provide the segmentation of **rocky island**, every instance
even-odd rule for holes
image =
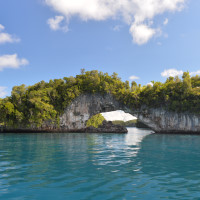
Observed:
[[[121,127],[117,127],[108,122],[103,122],[96,127],[91,127],[87,125],[88,121],[94,116],[102,112],[107,112],[117,110],[122,110],[133,115],[157,133],[200,133],[200,76],[190,77],[189,72],[184,73],[182,79],[169,77],[165,83],[155,82],[151,85],[142,86],[133,81],[130,86],[129,81],[124,82],[114,73],[110,76],[106,73],[94,71],[83,72],[75,77],[65,77],[62,79],[57,79],[46,82],[42,81],[32,86],[27,87],[24,85],[13,87],[11,96],[0,100],[0,118],[1,132],[127,132]]]

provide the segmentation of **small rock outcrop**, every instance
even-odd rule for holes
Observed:
[[[91,126],[84,129],[86,130],[83,132],[90,133],[126,133],[129,131],[124,127],[119,125],[115,125],[110,121],[106,121],[104,120],[102,124],[103,125],[101,125],[97,128]]]

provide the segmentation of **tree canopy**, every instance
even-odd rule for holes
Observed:
[[[91,126],[97,128],[101,125],[102,125],[102,124],[105,119],[100,113],[98,114],[97,114],[93,116],[87,121],[86,126],[89,127]]]

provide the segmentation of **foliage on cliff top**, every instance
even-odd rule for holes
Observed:
[[[147,86],[142,89],[139,94],[140,104],[146,105],[150,107],[164,107],[170,111],[181,112],[200,113],[200,78],[198,75],[194,77],[190,77],[190,76],[189,72],[184,72],[181,80],[178,76],[176,77],[168,77],[165,83],[157,82],[153,82],[153,86]]]
[[[55,79],[48,82],[41,81],[32,86],[28,86],[22,85],[13,87],[11,96],[0,100],[0,123],[4,123],[4,125],[13,127],[18,126],[41,126],[45,121],[49,121],[52,123],[59,124],[59,117],[62,113],[67,105],[69,105],[72,100],[83,93],[99,93],[104,94],[109,93],[115,96],[116,99],[133,108],[138,108],[142,105],[145,105],[149,107],[158,107],[163,106],[169,110],[181,112],[187,111],[196,113],[200,113],[200,77],[196,76],[191,78],[188,72],[184,72],[182,79],[170,77],[167,79],[165,83],[157,82],[152,82],[153,86],[149,85],[145,86],[138,85],[133,81],[130,86],[129,81],[122,82],[116,73],[114,73],[110,76],[106,73],[99,72],[96,70],[86,72],[82,70],[80,75],[73,77],[65,77],[62,79]]]
[[[105,119],[101,114],[97,114],[93,116],[87,121],[86,126],[88,127],[92,126],[96,128],[98,128],[101,124],[102,126],[102,124]]]

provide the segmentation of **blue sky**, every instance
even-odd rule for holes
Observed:
[[[152,0],[102,0],[100,4],[98,0],[59,0],[55,1],[51,0],[8,0],[4,1],[0,1],[0,98],[9,95],[13,86],[22,84],[31,85],[42,80],[48,81],[55,78],[62,78],[68,76],[74,76],[80,73],[80,69],[92,70],[96,69],[111,74],[116,71],[124,81],[133,79],[142,84],[146,84],[153,80],[158,81],[164,81],[168,75],[181,75],[182,72],[189,70],[192,75],[200,74],[200,58],[199,54],[200,50],[200,1],[190,0],[170,0],[166,1]]]

